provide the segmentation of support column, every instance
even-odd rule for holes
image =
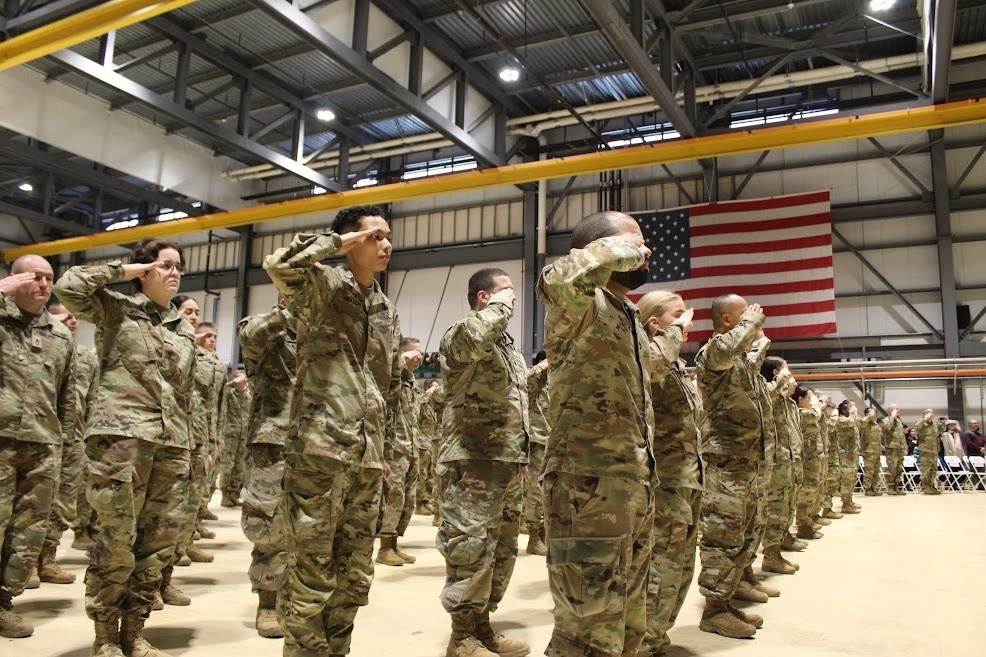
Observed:
[[[539,323],[537,318],[538,314],[537,308],[540,304],[536,301],[535,287],[540,269],[538,265],[538,241],[537,228],[538,202],[537,193],[533,191],[524,191],[523,216],[524,233],[523,250],[523,290],[521,295],[522,303],[523,339],[525,359],[530,362],[531,356],[539,350],[543,341],[543,320]]]
[[[237,277],[235,296],[235,322],[237,323],[249,313],[249,295],[250,289],[247,279],[251,261],[253,242],[253,225],[248,225],[240,229],[240,234],[238,250]],[[238,334],[234,329],[233,338],[233,348],[231,352],[234,368],[242,359]]]

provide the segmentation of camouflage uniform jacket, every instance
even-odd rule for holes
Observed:
[[[824,455],[825,447],[823,432],[824,428],[820,408],[798,408],[799,420],[801,433],[803,437],[803,456],[806,461],[818,459]]]
[[[760,315],[743,319],[728,332],[715,334],[700,350],[696,357],[698,384],[706,411],[700,428],[704,440],[703,453],[754,461],[764,460],[767,456],[765,440],[768,430],[765,426],[772,416],[762,406],[763,392],[758,392],[759,367],[755,367],[746,353],[764,322],[764,317]]]
[[[927,420],[922,417],[917,422],[915,426],[918,436],[918,449],[920,454],[932,454],[937,457],[940,450],[939,430],[938,426],[934,420]]]
[[[544,360],[529,369],[527,376],[527,390],[530,412],[530,433],[531,442],[542,445],[547,445],[550,429],[547,415],[549,411],[549,361]]]
[[[701,401],[696,388],[685,370],[685,363],[679,356],[684,337],[680,326],[672,325],[663,330],[658,330],[650,343],[653,357],[650,371],[654,418],[656,472],[663,488],[672,490],[682,488],[703,489],[704,467],[701,452],[701,436],[699,428],[701,409]]]
[[[835,419],[835,428],[836,436],[841,444],[843,440],[849,445],[856,444],[858,448],[858,430],[855,415],[847,416],[837,415]]]
[[[71,332],[45,309],[37,317],[22,311],[11,298],[0,298],[0,436],[28,442],[61,445],[66,435],[70,438],[75,429],[76,407],[75,392],[71,379],[75,345]],[[13,488],[16,482],[8,481],[4,485]]]
[[[419,445],[425,448],[430,448],[430,444],[439,437],[440,429],[439,425],[442,412],[442,404],[443,398],[441,384],[438,387],[427,391],[421,395],[418,411],[418,429]]]
[[[404,366],[406,360],[403,354],[399,357],[401,365],[399,396],[395,411],[396,416],[389,426],[393,427],[392,443],[395,454],[411,455],[418,442],[417,434],[418,430],[417,414],[420,394],[417,388],[413,373],[409,373]]]
[[[875,417],[871,418],[865,415],[860,421],[861,445],[861,451],[865,454],[876,455],[881,453],[882,449],[882,428],[880,423]]]
[[[248,430],[252,397],[251,387],[247,386],[242,392],[230,381],[225,384],[223,394],[221,431],[224,445],[229,442],[236,443]]]
[[[653,446],[653,410],[650,394],[649,370],[651,357],[648,337],[639,322],[637,308],[627,300],[618,298],[605,288],[613,271],[634,271],[645,263],[644,252],[623,237],[615,236],[598,239],[582,249],[576,249],[543,269],[536,287],[538,297],[547,307],[545,347],[551,366],[549,408],[550,433],[542,473],[561,472],[590,477],[613,477],[654,485],[655,481]]]
[[[290,408],[291,392],[295,386],[295,376],[297,349],[296,322],[288,310],[276,306],[271,312],[243,318],[238,324],[238,332],[244,364],[253,392],[248,431],[248,444],[265,444],[284,445],[290,423]]]
[[[209,450],[217,441],[217,416],[220,404],[219,399],[222,388],[217,386],[217,371],[218,361],[210,352],[199,346],[195,346],[196,366],[194,376],[194,382],[191,392],[192,405],[191,426],[191,436],[193,446]]]
[[[441,341],[440,350],[445,396],[442,422],[443,440],[438,455],[438,463],[472,459],[527,463],[529,452],[529,422],[525,361],[506,330],[512,309],[505,303],[494,301],[481,311],[474,311],[448,329]]]
[[[888,451],[895,451],[906,452],[907,448],[905,437],[905,432],[903,423],[899,417],[886,416],[881,423],[883,427],[886,443],[886,447]]]
[[[140,292],[130,296],[104,289],[106,285],[123,280],[123,264],[115,261],[105,265],[71,267],[55,284],[54,291],[65,306],[80,318],[97,326],[95,338],[99,363],[98,388],[90,398],[86,435],[116,435],[186,449],[191,448],[189,420],[194,373],[196,362],[193,328],[171,307],[161,308]]]
[[[775,424],[773,412],[773,401],[770,389],[766,380],[760,373],[761,367],[767,355],[771,341],[764,336],[754,341],[747,354],[748,365],[754,373],[753,377],[758,400],[763,412],[764,442],[764,456],[766,462],[773,463],[776,457],[777,439],[777,428]]]
[[[88,408],[89,394],[98,371],[98,363],[93,351],[75,342],[71,380],[73,388],[73,396],[75,405],[74,440],[79,443],[85,439],[86,420]]]
[[[289,246],[279,249],[265,259],[264,266],[278,289],[286,297],[288,309],[299,322],[297,376],[286,448],[289,452],[332,459],[351,465],[382,470],[384,461],[393,455],[386,425],[397,401],[400,382],[399,342],[400,328],[395,308],[375,280],[371,289],[364,290],[347,269],[321,265],[320,261],[336,254],[343,242],[336,234],[306,235],[298,234]]]
[[[800,432],[800,422],[796,403],[786,394],[790,379],[790,374],[776,376],[774,381],[766,383],[766,387],[770,394],[771,411],[775,433],[775,462],[790,461],[801,458],[802,440]]]

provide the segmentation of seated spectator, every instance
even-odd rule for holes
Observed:
[[[957,421],[949,419],[946,423],[946,431],[941,435],[942,451],[942,456],[956,456],[963,459],[966,455],[959,432],[959,425]]]
[[[918,440],[916,432],[913,426],[905,426],[905,439],[908,455],[917,457],[916,449],[917,449]]]
[[[978,421],[974,419],[969,421],[968,428],[962,435],[962,441],[963,447],[967,456],[979,456],[986,455],[986,440],[980,430]]]

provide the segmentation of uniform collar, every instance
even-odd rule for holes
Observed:
[[[36,315],[31,314],[24,311],[17,305],[11,297],[4,298],[6,315],[28,326],[40,328],[52,326],[55,320],[47,309],[43,308],[40,314]]]

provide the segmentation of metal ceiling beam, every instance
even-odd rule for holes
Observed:
[[[151,90],[72,51],[63,50],[51,55],[54,59],[83,76],[142,102],[157,111],[219,141],[259,158],[289,173],[328,189],[338,191],[342,188],[338,183],[283,154],[224,127],[212,123],[184,107],[155,94]]]
[[[659,163],[687,161],[817,144],[856,140],[873,136],[908,133],[986,123],[986,99],[963,101],[933,107],[920,107],[877,114],[850,116],[713,135],[597,152],[557,159],[529,162],[484,170],[479,169],[450,175],[367,187],[275,204],[250,207],[223,213],[116,231],[80,239],[65,239],[31,246],[43,255],[67,253],[138,240],[151,235],[164,236],[247,225],[367,204],[379,204],[501,186],[513,185],[613,170],[646,167]],[[2,254],[8,260],[24,253],[10,248]]]
[[[789,0],[754,0],[746,3],[730,3],[731,12],[727,17],[719,5],[695,11],[687,21],[677,25],[678,31],[693,31],[702,30],[729,22],[734,24],[742,21],[782,12],[790,11],[789,5],[791,4]],[[801,8],[823,4],[831,4],[831,0],[798,0],[796,7]]]
[[[648,93],[652,96],[673,125],[683,137],[690,138],[698,135],[695,127],[677,103],[675,95],[642,48],[634,39],[624,19],[610,0],[582,0],[583,4],[596,21],[611,44],[629,65]],[[660,71],[666,75],[670,71]]]
[[[504,164],[504,160],[474,137],[408,90],[384,74],[343,42],[332,35],[306,14],[284,0],[250,0],[256,5],[325,55],[360,78],[414,115],[433,129],[441,133],[473,156],[484,166],[500,166]]]
[[[48,215],[44,213],[0,200],[0,213],[6,213],[14,216],[50,227],[60,231],[74,235],[90,235],[94,232],[91,228],[66,220]]]
[[[93,7],[100,4],[100,0],[55,0],[36,9],[23,12],[19,15],[7,18],[5,29],[9,32],[19,32],[29,30]]]
[[[947,103],[949,78],[956,12],[956,0],[925,0],[926,11],[931,8],[930,16],[926,14],[926,20],[932,20],[930,38],[925,38],[925,49],[928,87],[931,92],[931,103]]]

